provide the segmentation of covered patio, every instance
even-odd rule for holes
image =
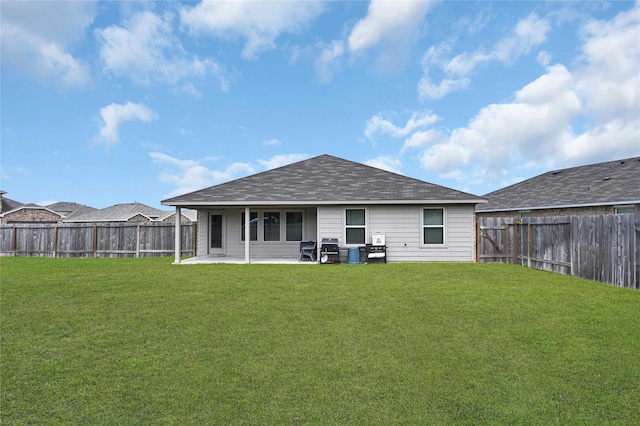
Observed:
[[[180,261],[174,263],[184,265],[207,264],[249,264],[244,257],[220,256],[208,256],[198,256],[180,260]],[[318,265],[319,263],[315,261],[305,260],[300,261],[296,258],[251,258],[250,264],[287,264],[310,265]]]

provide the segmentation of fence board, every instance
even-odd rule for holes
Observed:
[[[480,233],[478,260],[484,262],[502,262],[515,263],[528,267],[581,277],[628,288],[640,289],[640,214],[630,215],[571,216],[522,218],[516,221],[512,218],[490,218],[478,217],[479,227],[486,231]],[[504,256],[498,256],[497,251],[504,252]]]
[[[0,225],[0,255],[63,257],[138,257],[171,256],[174,252],[175,225],[166,223],[114,224],[22,224]],[[183,224],[181,227],[182,255],[195,255],[195,224]]]

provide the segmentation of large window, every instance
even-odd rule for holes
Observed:
[[[258,212],[250,212],[250,241],[257,241],[258,233]],[[241,241],[245,241],[245,214],[243,211],[241,214],[241,224],[242,222],[241,231]]]
[[[271,242],[278,242],[282,241],[293,242],[303,241],[303,211],[289,211],[259,210],[250,212],[250,241]],[[241,232],[240,241],[245,242],[245,214],[241,212]],[[284,226],[281,226],[282,220],[284,220]]]
[[[303,227],[303,216],[302,212],[286,212],[286,241],[302,241]]]
[[[424,208],[422,221],[423,231],[423,245],[444,245],[444,235],[445,225],[444,217],[445,213],[443,208]]]
[[[266,212],[266,210],[263,214],[263,231],[264,241],[280,241],[280,212]]]
[[[347,245],[356,244],[365,244],[366,226],[366,218],[365,209],[345,209],[346,219],[345,239]]]

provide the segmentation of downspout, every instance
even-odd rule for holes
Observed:
[[[180,264],[181,256],[181,208],[178,206],[176,206],[175,221],[175,264]]]
[[[250,229],[251,225],[250,220],[250,207],[245,207],[244,216],[245,214],[245,227],[244,231],[245,249],[245,263],[250,264]]]

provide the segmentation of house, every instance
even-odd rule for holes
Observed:
[[[500,217],[511,218],[549,216],[640,213],[640,157],[625,159],[551,171],[482,196],[488,200],[488,204],[478,205],[476,211],[477,217]]]
[[[45,206],[41,206],[34,203],[26,204],[19,203],[2,196],[7,193],[0,190],[0,223],[4,224],[13,223],[60,223],[76,215],[87,213],[97,209],[76,203],[70,202],[61,202],[55,203]]]
[[[13,200],[8,198],[4,196],[7,192],[0,189],[0,224],[6,223],[4,217],[5,214],[12,211],[17,209],[23,206],[24,204]]]
[[[67,221],[75,217],[92,212],[97,210],[95,208],[73,202],[57,202],[44,206],[47,208],[62,215],[64,217],[64,221]]]
[[[102,223],[109,222],[148,222],[155,221],[165,213],[163,211],[138,202],[126,203],[118,204],[101,209],[99,209],[76,216],[65,222],[98,222]]]
[[[0,224],[36,223],[61,223],[63,220],[63,215],[45,207],[34,204],[24,204],[12,210],[0,214]]]
[[[2,190],[0,190],[0,214],[8,212],[14,210],[23,205],[23,203],[18,202],[8,198],[4,196],[7,192]]]
[[[198,210],[198,233],[197,254],[204,257],[221,256],[242,259],[247,263],[260,258],[281,258],[298,259],[301,241],[316,241],[318,250],[323,237],[337,239],[340,248],[364,247],[375,233],[386,236],[387,257],[389,261],[473,261],[475,257],[474,205],[484,202],[480,197],[328,155],[327,154],[161,201],[163,205],[176,207],[178,213],[184,208]],[[180,252],[180,242],[176,240],[176,254]],[[180,263],[180,257],[176,255],[176,263]],[[181,232],[177,223],[176,233]]]
[[[132,223],[149,222],[162,222],[173,223],[175,220],[175,212],[171,211],[164,211],[141,203],[135,202],[133,203],[126,203],[118,204],[101,209],[96,209],[80,214],[76,214],[64,221],[68,223],[86,223],[90,222],[99,223],[121,223],[128,222]],[[181,213],[182,222],[191,222],[192,218],[187,214]]]

